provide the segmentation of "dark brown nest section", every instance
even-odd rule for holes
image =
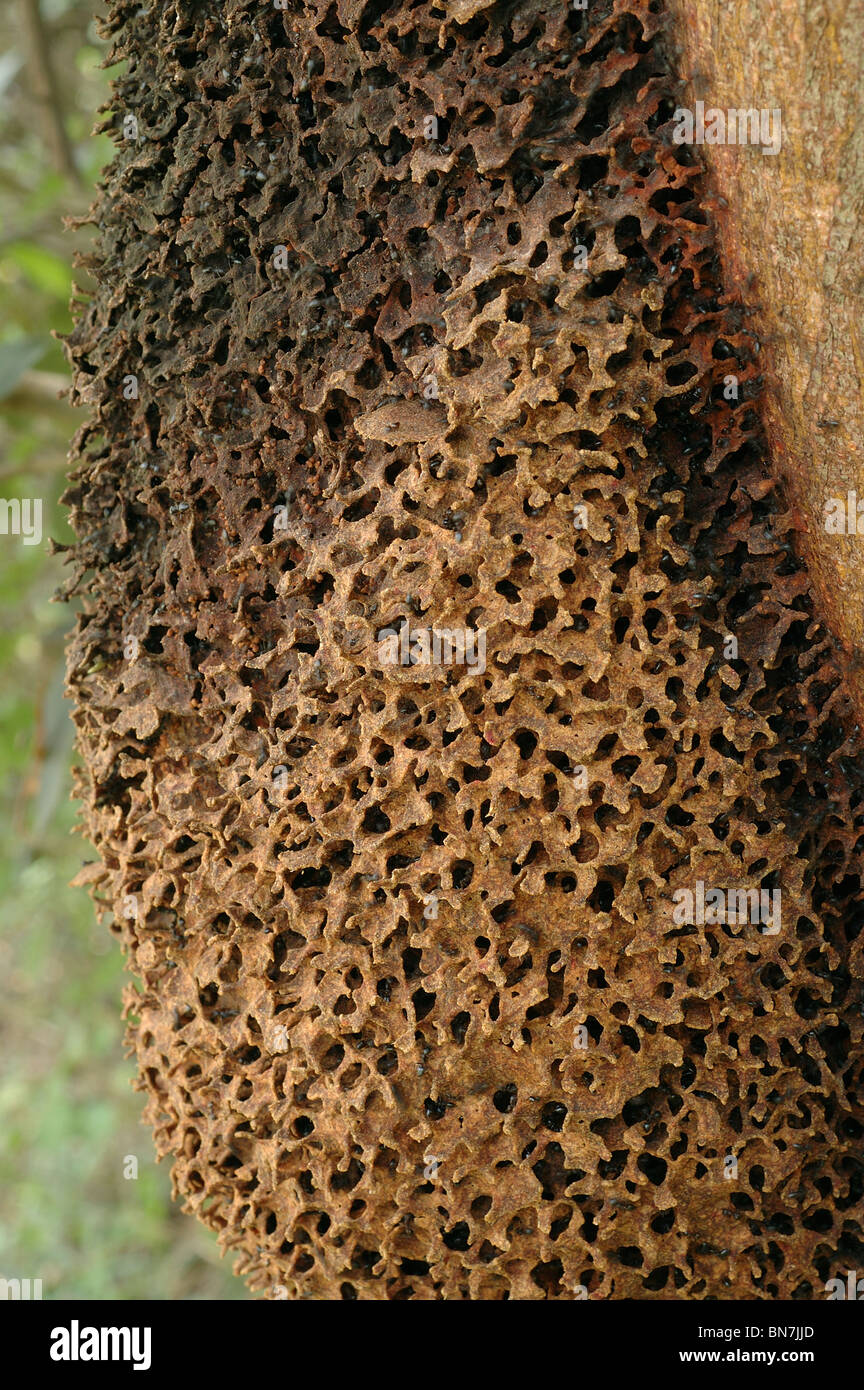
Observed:
[[[70,653],[87,827],[102,860],[87,873],[128,954],[130,1034],[159,1154],[172,1156],[177,1193],[235,1250],[251,1289],[276,1297],[365,1299],[820,1298],[827,1279],[864,1257],[861,1223],[861,761],[838,671],[765,458],[756,409],[761,383],[746,311],[725,294],[696,153],[671,141],[674,95],[656,2],[400,4],[155,4],[113,4],[117,152],[97,205],[96,297],[81,309],[70,344],[79,398],[91,405],[68,498],[79,538],[72,589],[87,596]],[[486,664],[400,665],[381,661],[381,632],[405,627],[485,633]],[[676,920],[674,904],[697,887],[782,895],[782,923]]]

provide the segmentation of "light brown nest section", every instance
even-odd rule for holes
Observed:
[[[70,653],[86,823],[100,860],[85,872],[128,955],[130,1033],[158,1153],[172,1158],[177,1193],[239,1254],[238,1271],[263,1296],[324,1299],[817,1298],[836,1271],[861,1258],[861,757],[839,668],[793,547],[793,520],[771,477],[757,414],[761,384],[748,313],[724,291],[698,153],[671,140],[675,100],[657,2],[593,0],[587,12],[541,3],[292,5],[286,12],[239,0],[218,7],[123,0],[112,7],[113,59],[127,60],[107,129],[135,114],[139,138],[121,139],[97,206],[96,297],[81,308],[69,348],[92,420],[80,430],[69,500],[78,537],[70,588],[86,597]],[[782,893],[782,927],[674,920],[675,894],[697,886]],[[485,632],[486,663],[385,665],[380,634],[404,626]]]

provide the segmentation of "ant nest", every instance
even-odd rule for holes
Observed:
[[[98,286],[69,339],[78,395],[91,404],[68,497],[78,538],[68,591],[85,599],[69,654],[87,828],[101,859],[85,872],[141,984],[127,990],[129,1029],[158,1153],[172,1157],[175,1190],[238,1256],[237,1271],[264,1297],[368,1299],[817,1298],[836,1269],[862,1256],[860,1138],[862,765],[836,663],[793,548],[792,522],[770,478],[756,410],[761,385],[745,313],[725,296],[695,152],[672,142],[675,97],[656,3],[593,0],[589,9],[465,0],[451,7],[338,3],[276,10],[239,0],[200,12],[117,2],[110,13],[117,110],[135,111],[140,139],[120,140],[98,207]],[[771,920],[718,910],[717,893],[771,900]],[[449,660],[416,660],[416,633],[449,634]],[[124,400],[120,382],[133,371],[141,398]]]

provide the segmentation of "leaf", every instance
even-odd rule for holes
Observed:
[[[51,345],[50,339],[46,336],[29,335],[0,344],[0,399],[5,398],[14,390],[23,374],[31,367],[38,363]]]
[[[7,248],[6,255],[8,261],[17,266],[34,287],[46,293],[67,301],[71,294],[72,282],[71,269],[65,260],[42,246],[27,242],[16,242]]]

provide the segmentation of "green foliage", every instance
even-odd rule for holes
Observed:
[[[45,355],[48,345],[44,337],[36,335],[21,335],[0,344],[0,399],[6,398],[17,385],[29,367],[39,362]]]

